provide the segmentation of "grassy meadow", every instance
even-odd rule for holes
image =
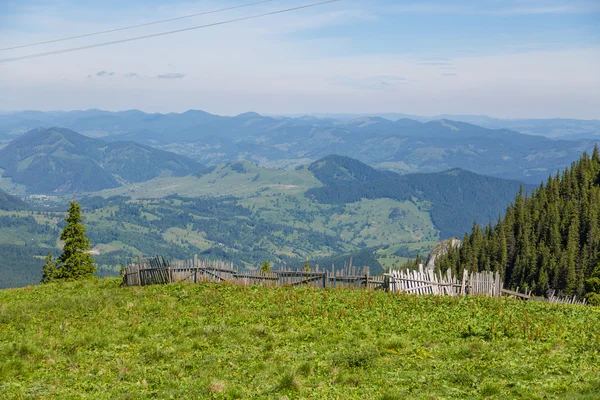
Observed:
[[[0,398],[88,398],[101,399],[176,398],[239,399],[252,398],[376,399],[484,398],[497,399],[597,399],[600,392],[600,308],[474,297],[461,298],[394,295],[383,292],[300,288],[267,288],[209,284],[120,288],[117,278],[84,282],[48,285],[0,291]]]

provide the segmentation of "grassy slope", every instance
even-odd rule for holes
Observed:
[[[253,213],[266,221],[333,235],[339,235],[348,243],[347,252],[356,251],[359,244],[369,246],[394,245],[400,243],[425,245],[427,251],[436,244],[439,238],[424,205],[387,199],[366,200],[346,205],[335,211],[334,206],[314,202],[304,196],[306,189],[323,186],[306,168],[290,171],[260,168],[249,162],[241,162],[246,171],[240,173],[232,170],[230,166],[221,166],[210,173],[199,178],[192,177],[156,179],[146,182],[100,192],[102,196],[124,195],[136,199],[161,198],[176,193],[185,197],[222,196],[233,196],[239,198],[239,204],[253,211]],[[203,249],[217,245],[204,239],[197,231],[175,229],[163,234],[166,241],[190,243]],[[294,255],[293,242],[289,246],[270,245],[267,238],[260,243],[274,253]],[[402,220],[390,220],[388,216],[395,207],[406,212]],[[389,266],[400,264],[404,259],[392,256],[382,261]],[[327,253],[312,252],[309,256],[314,258],[331,255]],[[101,211],[88,216],[92,220],[102,219]],[[332,209],[335,213],[329,218],[324,218]]]
[[[253,398],[371,398],[375,399],[434,398],[546,398],[593,399],[600,391],[600,309],[596,308],[481,298],[417,297],[374,292],[295,288],[251,288],[223,285],[177,285],[119,289],[117,280],[108,280],[0,291],[0,397],[5,398]]]
[[[186,197],[194,197],[209,196],[213,197],[226,196],[242,197],[252,195],[261,190],[267,190],[273,193],[279,193],[286,194],[303,192],[309,188],[323,186],[306,168],[298,171],[287,171],[272,169],[260,168],[249,162],[240,162],[244,167],[246,171],[241,173],[233,171],[229,165],[220,166],[210,173],[197,178],[192,175],[180,178],[158,178],[145,182],[129,185],[114,189],[102,191],[98,194],[108,197],[116,195],[121,195],[136,198],[158,198],[176,194]]]

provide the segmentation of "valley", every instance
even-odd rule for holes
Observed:
[[[540,139],[555,146],[564,143],[505,131],[494,131],[462,123],[443,121],[425,123],[409,120],[390,121],[379,118],[344,122],[346,139],[341,141],[317,132],[334,124],[336,134],[342,134],[341,122],[301,118],[279,122],[301,136],[296,129],[310,129],[321,150],[304,152],[305,158],[257,158],[249,153],[241,160],[239,154],[213,158],[210,148],[180,145],[191,152],[188,156],[208,161],[205,165],[190,158],[132,142],[119,141],[130,137],[122,130],[108,132],[100,139],[87,137],[65,128],[36,129],[20,135],[0,150],[1,189],[28,199],[27,203],[6,193],[2,199],[0,230],[9,259],[16,259],[25,251],[27,260],[0,281],[0,286],[19,286],[37,281],[42,257],[62,245],[57,239],[67,202],[75,197],[81,203],[100,275],[113,275],[132,257],[158,255],[186,260],[196,254],[202,257],[232,261],[242,268],[255,269],[266,261],[279,265],[301,265],[308,258],[313,265],[328,266],[353,260],[370,266],[375,274],[389,268],[397,268],[418,255],[425,256],[442,239],[460,237],[472,227],[473,221],[483,224],[499,219],[522,185],[527,191],[535,187],[518,181],[486,176],[460,169],[456,165],[471,165],[468,157],[453,157],[450,169],[441,172],[397,173],[392,161],[382,162],[391,169],[379,169],[343,154],[351,152],[348,144],[363,146],[365,140],[383,150],[429,140],[436,143],[486,140],[497,143],[499,134],[538,143]],[[188,125],[195,125],[200,117],[213,124],[227,122],[230,136],[218,138],[249,149],[253,147],[232,137],[231,133],[270,132],[274,119],[250,113],[234,118],[193,113],[169,116],[171,124],[189,117]],[[398,127],[413,129],[420,137],[391,139],[386,135]],[[441,166],[435,150],[418,150],[420,160],[430,160]],[[169,136],[169,141],[189,140],[191,132]],[[315,161],[308,161],[317,154],[337,150],[341,155],[327,155]],[[262,143],[286,139],[272,132],[271,140],[262,134]],[[528,154],[527,159],[544,164],[546,157]],[[160,147],[173,146],[164,141],[152,145]],[[367,159],[368,145],[358,157]],[[155,126],[163,117],[157,115],[150,125]],[[218,164],[230,156],[238,160]],[[202,158],[192,152],[202,148]],[[493,157],[487,157],[488,164],[493,165]],[[422,165],[417,170],[429,169]]]
[[[312,164],[285,171],[260,167],[247,161],[207,168],[188,176],[166,178],[160,177],[144,182],[127,184],[118,188],[80,194],[77,199],[83,207],[85,220],[101,275],[114,275],[129,258],[159,254],[171,258],[189,258],[195,254],[205,258],[217,258],[233,261],[242,268],[255,269],[267,260],[276,265],[301,265],[308,256],[311,263],[329,266],[333,262],[347,262],[351,258],[370,266],[374,272],[400,265],[417,254],[425,255],[439,240],[452,233],[458,235],[471,225],[473,212],[471,193],[479,193],[473,188],[489,180],[487,208],[475,209],[477,216],[487,220],[499,215],[517,192],[520,183],[459,172],[419,175],[414,178],[376,170],[356,160],[332,155]],[[53,202],[41,197],[30,211],[16,211],[12,203],[19,200],[12,196],[0,214],[12,218],[0,228],[15,251],[26,247],[36,250],[36,255],[24,264],[21,283],[33,283],[43,255],[61,245],[56,239],[64,217],[64,205],[72,196],[58,194]],[[439,196],[448,196],[457,183],[464,195],[452,199],[460,213],[451,212]],[[365,179],[382,183],[393,192],[364,193]],[[328,195],[332,190],[338,193],[352,193],[333,201]],[[34,239],[25,244],[24,235]],[[449,178],[457,181],[444,184]]]

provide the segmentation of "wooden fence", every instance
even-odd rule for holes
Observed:
[[[168,261],[161,257],[157,257],[143,260],[139,258],[137,264],[130,263],[123,275],[123,284],[127,286],[141,286],[172,283],[229,282],[249,286],[305,286],[319,288],[340,288],[382,290],[391,292],[422,295],[432,295],[455,296],[474,295],[496,297],[504,295],[525,300],[542,300],[554,303],[577,304],[584,305],[586,300],[580,301],[575,298],[559,297],[554,293],[547,298],[537,298],[529,291],[522,292],[505,289],[499,272],[489,272],[469,273],[466,269],[460,279],[452,275],[450,269],[444,274],[436,274],[430,270],[423,270],[422,266],[418,270],[393,270],[383,275],[371,276],[368,267],[359,268],[353,267],[351,262],[337,271],[333,265],[331,270],[319,271],[318,265],[315,271],[285,269],[267,272],[257,271],[237,271],[230,262],[200,260],[196,254],[193,259],[184,261]]]
[[[127,286],[141,286],[170,283],[229,282],[245,285],[276,286],[306,286],[318,288],[364,288],[385,290],[388,284],[387,278],[383,276],[371,276],[368,268],[363,268],[364,274],[359,274],[356,268],[349,267],[336,271],[335,269],[322,271],[309,271],[285,269],[267,272],[255,271],[237,271],[231,263],[204,261],[195,256],[193,260],[171,262],[158,257],[147,260],[139,259],[137,264],[130,264],[125,270],[123,283]]]
[[[564,297],[556,296],[556,291],[555,291],[547,298],[548,302],[553,303],[569,304],[586,305],[586,298],[583,298],[583,300],[579,300],[575,297],[577,296],[569,297]]]
[[[389,290],[393,292],[400,292],[414,294],[425,294],[458,296],[467,294],[471,295],[500,296],[503,292],[503,287],[502,280],[499,273],[487,272],[473,273],[469,274],[467,270],[464,271],[462,279],[453,277],[449,269],[446,274],[436,275],[433,271],[420,268],[418,271],[414,270],[399,271],[395,270],[385,275],[389,276]]]

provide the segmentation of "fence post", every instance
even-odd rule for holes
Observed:
[[[323,272],[322,281],[323,289],[327,288],[326,287],[327,277],[327,271],[325,271]]]

